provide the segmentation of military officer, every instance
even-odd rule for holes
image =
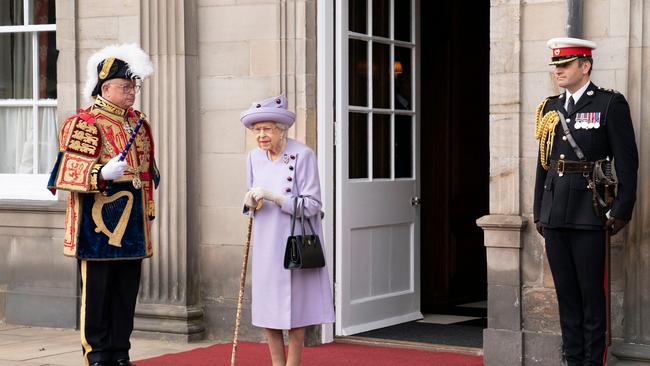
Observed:
[[[545,98],[538,107],[536,118],[536,137],[540,140],[534,196],[534,219],[537,230],[545,239],[546,252],[555,285],[559,308],[564,357],[568,365],[603,365],[607,353],[605,335],[606,324],[605,291],[604,287],[605,229],[616,235],[630,219],[635,201],[638,164],[638,155],[628,103],[623,95],[615,91],[597,87],[589,78],[593,67],[592,50],[596,48],[595,42],[572,38],[555,38],[548,41],[557,84],[565,90],[562,94]],[[613,160],[618,181],[617,195],[608,197],[612,187],[605,187],[599,173],[608,174]]]
[[[134,44],[108,46],[90,57],[87,64],[87,80],[85,92],[91,103],[89,107],[70,117],[64,122],[59,137],[60,151],[48,184],[53,193],[58,189],[69,191],[65,223],[64,254],[78,258],[81,281],[80,333],[85,366],[127,366],[133,364],[129,361],[130,339],[140,279],[142,259],[152,255],[149,221],[153,219],[155,212],[153,192],[159,180],[153,154],[153,142],[151,128],[144,114],[132,108],[142,81],[153,72],[153,66],[147,54]]]

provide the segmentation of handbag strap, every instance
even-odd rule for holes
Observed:
[[[291,218],[292,216],[291,231],[291,236],[294,236],[296,220],[297,212],[298,197],[294,197],[293,202],[293,208]],[[303,231],[304,233],[304,228]]]
[[[304,196],[301,195],[297,197],[299,197],[301,202],[301,233],[303,237],[307,235],[315,235],[315,231],[311,221],[309,218],[305,218],[305,205]],[[306,220],[309,227],[311,231],[311,234],[306,234],[305,225],[304,226],[305,221]]]

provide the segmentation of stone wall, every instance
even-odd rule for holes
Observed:
[[[239,121],[240,112],[248,108],[253,101],[283,93],[289,98],[289,108],[297,113],[296,126],[290,130],[290,136],[314,146],[316,139],[315,108],[316,22],[315,1],[236,0],[200,0],[198,4],[199,99],[200,103],[198,151],[199,203],[196,208],[198,220],[195,226],[199,233],[199,261],[201,299],[206,317],[207,337],[226,341],[232,337],[246,224],[246,219],[241,213],[242,198],[246,190],[245,169],[246,152],[256,146]],[[242,338],[261,341],[262,334],[250,326],[250,283],[249,279],[242,321]]]
[[[57,202],[42,203],[6,202],[0,202],[0,322],[31,325],[74,328],[77,323],[77,281],[76,260],[62,256],[64,206]]]

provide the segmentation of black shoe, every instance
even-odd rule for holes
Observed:
[[[119,359],[121,360],[117,360],[115,363],[116,366],[137,366],[129,361],[131,360],[125,359]]]

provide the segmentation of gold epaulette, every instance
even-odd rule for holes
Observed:
[[[543,112],[546,104],[550,98],[546,98],[537,106],[535,116],[536,120],[535,133],[535,138],[539,140],[539,149],[540,163],[545,170],[549,170],[549,157],[552,151],[554,138],[555,138],[555,129],[560,120],[560,116],[556,110],[552,110],[545,114]]]
[[[542,131],[541,126],[542,128],[542,114],[545,106],[549,99],[550,98],[546,98],[536,107],[535,118],[536,123],[535,126],[535,137],[538,141],[541,137]]]

